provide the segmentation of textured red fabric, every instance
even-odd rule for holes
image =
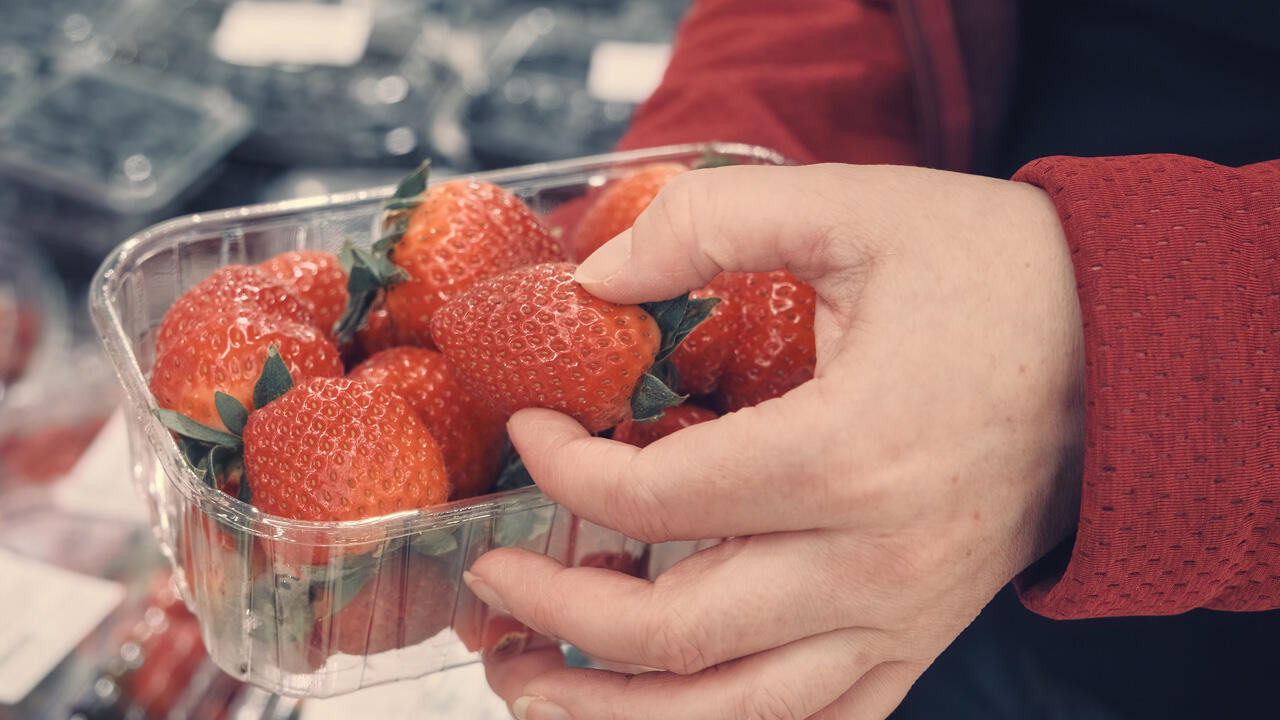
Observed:
[[[622,149],[713,140],[768,146],[799,162],[829,161],[869,163],[919,164],[921,155],[916,129],[915,100],[901,35],[893,14],[885,4],[853,0],[806,0],[797,3],[774,0],[702,0],[694,4],[677,33],[672,59],[660,87],[636,112],[631,127],[618,145]]]
[[[1182,156],[1154,155],[1093,159],[1050,157],[1027,164],[1014,178],[1043,187],[1053,196],[1069,240],[1084,320],[1087,365],[1086,438],[1081,516],[1070,561],[1046,577],[1019,579],[1023,604],[1053,618],[1179,613],[1199,606],[1232,611],[1280,608],[1280,410],[1277,397],[1280,366],[1280,160],[1236,169]]]

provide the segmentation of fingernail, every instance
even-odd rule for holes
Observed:
[[[604,244],[580,264],[575,274],[575,280],[583,284],[596,284],[605,282],[618,272],[628,262],[631,252],[632,232],[629,228]]]
[[[513,703],[512,710],[513,714],[517,720],[572,720],[568,712],[561,707],[544,698],[536,696],[522,696]]]
[[[492,609],[502,613],[510,614],[495,589],[469,571],[464,571],[462,576],[464,582],[476,597]]]

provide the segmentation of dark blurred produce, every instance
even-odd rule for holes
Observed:
[[[346,3],[358,17],[346,19],[346,24],[359,24],[362,7],[368,23],[367,44],[359,61],[351,65],[329,64],[334,59],[317,56],[314,63],[289,62],[254,66],[228,62],[212,41],[234,0],[172,0],[132,11],[116,33],[112,63],[145,67],[191,81],[223,88],[252,110],[255,125],[249,138],[235,153],[237,157],[280,164],[382,164],[413,165],[426,154],[421,133],[435,96],[453,80],[456,73],[448,57],[450,33],[434,2]],[[297,3],[326,13],[338,6],[333,3]]]
[[[209,659],[201,639],[198,621],[186,608],[166,574],[159,574],[138,615],[132,623],[121,623],[114,643],[115,649],[85,697],[70,713],[70,720],[221,720],[242,717],[282,720],[295,714],[299,701],[269,695],[248,686],[223,673]]]
[[[690,0],[283,0],[46,0],[5,3],[0,40],[0,225],[19,229],[33,242],[46,247],[74,289],[85,282],[104,253],[135,231],[169,216],[255,202],[280,192],[280,178],[296,167],[342,169],[364,174],[413,166],[429,156],[443,175],[606,152],[615,144],[644,89],[661,73],[652,56],[662,51]]]

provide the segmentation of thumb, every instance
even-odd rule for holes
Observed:
[[[602,246],[580,265],[575,278],[591,293],[615,303],[635,303],[660,300],[702,287],[722,271],[766,271],[784,268],[810,284],[828,274],[851,267],[859,261],[853,248],[841,248],[832,242],[838,231],[855,220],[853,211],[834,200],[857,178],[849,166],[818,165],[793,167],[739,166],[695,170],[673,177],[632,226]]]

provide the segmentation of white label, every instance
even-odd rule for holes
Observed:
[[[124,414],[118,409],[111,417],[68,474],[54,486],[53,501],[55,505],[74,514],[111,519],[143,525],[151,522],[146,503],[135,489],[132,480],[132,465]]]
[[[483,665],[475,663],[421,678],[367,688],[338,697],[306,700],[302,709],[302,720],[347,720],[360,717],[384,720],[423,720],[429,718],[466,718],[470,720],[507,720],[511,717],[504,702],[495,695],[486,682]]]
[[[660,83],[669,61],[671,52],[670,45],[665,44],[606,41],[596,46],[592,52],[587,81],[588,91],[596,98],[609,102],[639,103],[648,98]]]
[[[213,52],[223,61],[234,64],[252,66],[279,64],[354,66],[364,55],[372,28],[371,3],[358,1],[339,5],[241,0],[230,5],[224,13],[211,41]]]
[[[0,704],[15,704],[28,694],[69,652],[116,608],[125,597],[125,588],[117,583],[81,575],[37,562],[0,550],[0,615],[4,620],[0,625]]]

